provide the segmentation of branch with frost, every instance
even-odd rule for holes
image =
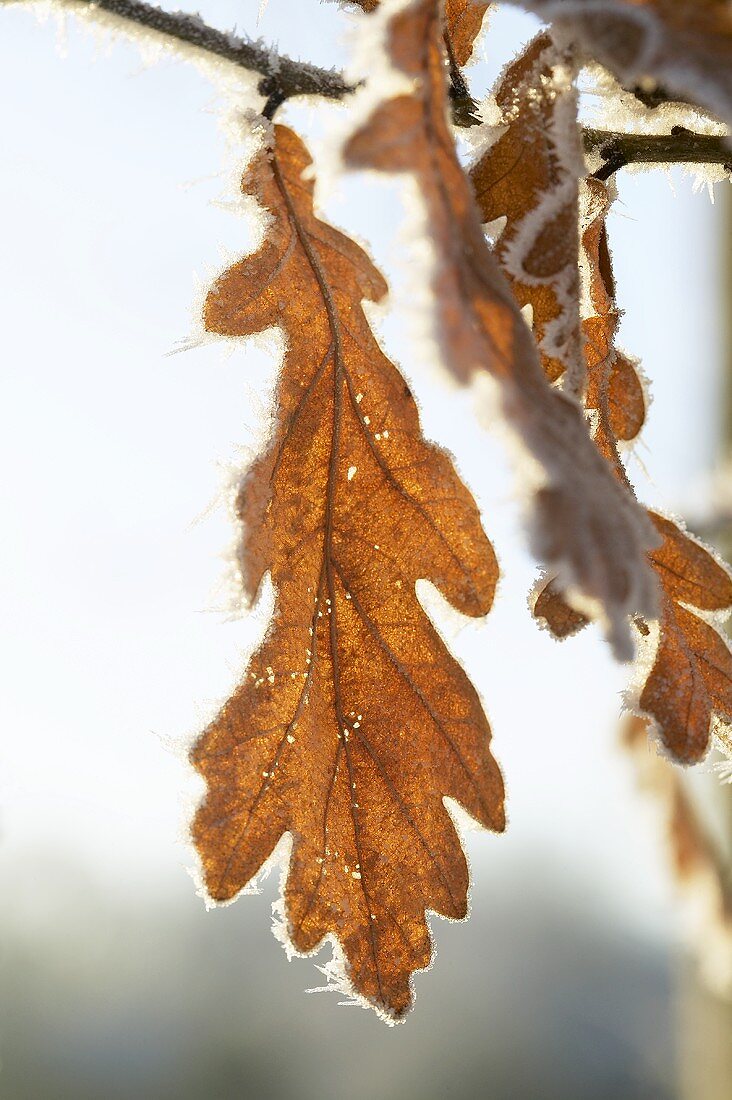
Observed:
[[[110,16],[130,25],[198,49],[248,71],[262,74],[258,89],[260,94],[282,101],[297,95],[314,95],[330,99],[341,99],[355,90],[338,71],[324,69],[280,55],[274,49],[210,26],[197,16],[181,12],[167,12],[154,5],[135,0],[65,0],[59,7],[75,8],[89,17]],[[26,0],[0,0],[0,4],[22,4]]]
[[[262,74],[257,90],[268,99],[266,114],[271,116],[279,105],[289,98],[299,95],[313,95],[335,100],[344,98],[356,90],[335,68],[328,70],[281,55],[271,48],[210,26],[198,16],[180,12],[170,13],[140,0],[60,0],[59,6],[77,8],[88,16],[112,16],[127,24],[198,49],[213,57],[219,58],[247,71]],[[453,120],[456,125],[468,127],[480,124],[476,105],[455,57],[451,54],[450,65]],[[31,3],[33,0],[0,0],[0,5]]]
[[[60,6],[78,9],[88,15],[112,16],[120,21],[194,48],[261,76],[257,91],[268,98],[268,114],[272,114],[282,102],[296,95],[312,95],[334,100],[345,98],[356,89],[335,69],[328,70],[278,54],[274,49],[210,26],[198,16],[180,12],[171,13],[139,0],[65,0]],[[585,151],[600,153],[605,162],[595,175],[604,180],[624,166],[635,163],[721,163],[731,171],[729,148],[724,138],[697,134],[677,127],[668,135],[636,135],[589,129],[583,131]],[[476,125],[475,104],[456,61],[451,57],[451,98],[453,102],[453,122],[460,127]],[[0,0],[0,5],[21,4],[33,0]]]
[[[599,154],[604,163],[594,173],[595,178],[605,180],[618,170],[630,164],[674,163],[721,164],[732,174],[732,158],[727,137],[695,133],[682,127],[673,127],[670,133],[657,135],[622,133],[585,128],[583,134],[585,152]]]

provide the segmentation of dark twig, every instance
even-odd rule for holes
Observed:
[[[449,94],[452,107],[453,124],[460,126],[467,127],[481,124],[477,105],[470,92],[469,86],[455,57],[450,36],[445,32],[444,40],[449,66],[450,77]]]
[[[669,134],[655,135],[625,134],[585,128],[583,132],[585,152],[599,154],[604,162],[594,175],[598,180],[607,180],[614,172],[630,164],[639,163],[681,163],[720,164],[732,173],[732,151],[727,137],[697,134],[682,127],[673,127]]]
[[[323,69],[279,55],[265,46],[216,29],[203,22],[199,17],[180,12],[170,13],[140,0],[77,0],[77,6],[82,9],[111,15],[133,26],[137,25],[225,60],[240,68],[261,74],[259,92],[269,98],[277,96],[280,102],[297,95],[316,95],[331,99],[341,99],[355,89],[336,71]]]
[[[263,45],[213,28],[198,17],[181,12],[170,13],[142,0],[75,0],[80,9],[112,15],[133,27],[138,26],[193,47],[245,70],[261,74],[258,90],[267,100],[265,111],[270,118],[278,106],[295,95],[315,95],[335,100],[343,98],[355,91],[355,86],[347,82],[340,72],[324,69],[280,55]],[[450,94],[454,124],[465,127],[480,124],[476,105],[446,37],[450,63]]]
[[[203,22],[199,17],[180,12],[170,13],[142,0],[76,0],[75,6],[90,13],[107,14],[133,26],[139,26],[227,61],[238,67],[261,75],[257,90],[267,99],[265,110],[270,118],[279,106],[289,98],[299,95],[314,95],[335,100],[344,98],[356,89],[339,72],[320,68],[282,56],[265,46],[216,29]],[[636,135],[589,129],[583,131],[585,151],[600,153],[604,162],[595,174],[598,179],[606,179],[622,167],[634,163],[715,163],[723,165],[732,173],[732,153],[727,138],[698,134],[675,126],[669,135]],[[454,123],[459,126],[472,126],[479,122],[474,101],[448,42],[451,81],[450,90]]]

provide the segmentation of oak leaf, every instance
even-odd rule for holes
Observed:
[[[713,722],[722,740],[726,737],[722,728],[732,722],[732,654],[727,640],[703,614],[727,617],[732,606],[732,577],[704,547],[695,541],[674,522],[654,513],[649,514],[663,538],[662,546],[649,555],[662,583],[662,612],[659,627],[660,635],[654,661],[638,699],[638,711],[654,720],[664,744],[676,759],[685,763],[695,763],[705,756],[709,748]]]
[[[503,132],[471,169],[471,179],[482,220],[487,223],[506,218],[494,251],[521,307],[531,306],[532,325],[546,375],[552,382],[569,372],[572,392],[581,393],[584,387],[579,308],[579,239],[578,176],[584,172],[577,122],[577,94],[572,77],[572,59],[558,49],[547,33],[538,35],[507,68],[495,93]]]
[[[535,480],[531,522],[532,545],[538,557],[560,571],[562,587],[573,586],[573,600],[579,595],[603,619],[616,652],[627,659],[633,654],[626,615],[634,612],[655,613],[655,585],[643,552],[655,542],[654,532],[636,502],[618,487],[593,445],[578,403],[549,385],[543,373],[534,339],[486,241],[469,181],[459,162],[448,121],[440,0],[415,0],[390,19],[387,46],[392,65],[412,81],[414,90],[382,103],[345,145],[345,160],[353,166],[413,173],[423,195],[431,243],[436,253],[432,285],[440,348],[445,362],[461,380],[468,381],[475,371],[486,370],[498,385],[503,415],[539,475]]]
[[[219,902],[235,897],[263,865],[285,832],[293,841],[284,895],[287,934],[297,952],[310,953],[329,935],[340,945],[352,991],[388,1017],[400,1018],[411,1005],[411,974],[431,962],[427,909],[457,920],[466,916],[468,871],[459,838],[443,799],[453,798],[479,823],[498,832],[504,828],[502,777],[489,749],[490,731],[477,694],[423,612],[414,590],[417,579],[428,578],[463,614],[483,616],[491,607],[498,568],[473,501],[446,454],[422,438],[415,401],[403,379],[381,350],[364,316],[361,299],[382,299],[387,286],[364,252],[350,239],[315,217],[309,155],[293,131],[276,125],[272,148],[260,152],[243,178],[242,190],[258,199],[273,219],[260,250],[223,273],[206,298],[204,318],[207,331],[243,337],[280,324],[287,338],[271,442],[245,478],[236,505],[243,526],[242,569],[245,591],[252,598],[269,570],[276,593],[276,608],[269,634],[250,662],[244,680],[201,736],[191,758],[208,785],[192,828],[208,894]]]
[[[732,651],[717,626],[732,610],[732,579],[728,571],[677,523],[651,510],[648,514],[662,541],[648,556],[660,582],[661,612],[658,628],[653,629],[641,619],[636,621],[638,632],[655,651],[639,660],[640,683],[629,698],[631,707],[650,722],[671,756],[687,765],[702,759],[709,749],[712,732],[729,745],[724,727],[732,723]],[[645,416],[643,391],[632,361],[615,351],[614,340],[618,319],[605,221],[611,200],[609,188],[598,180],[589,180],[589,221],[582,237],[589,283],[588,298],[597,312],[586,320],[589,383],[586,402],[595,416],[596,444],[629,494],[633,493],[618,448],[618,440],[632,440],[639,432]],[[551,580],[537,595],[533,613],[558,637],[565,638],[579,630],[587,621],[570,609]]]
[[[676,96],[718,116],[732,126],[732,8],[726,0],[524,0],[519,1],[555,26],[563,33],[574,37],[586,53],[612,71],[625,86],[639,85],[646,89],[651,79]]]

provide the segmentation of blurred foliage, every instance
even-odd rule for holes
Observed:
[[[439,952],[428,983],[416,976],[417,1009],[403,1026],[390,1030],[362,1010],[340,1007],[336,995],[305,996],[303,989],[323,982],[310,959],[283,966],[281,947],[262,929],[277,886],[273,875],[262,895],[207,914],[183,872],[175,888],[126,899],[103,893],[84,871],[49,857],[29,859],[13,876],[26,890],[6,906],[1,923],[0,1094],[4,1100],[237,1100],[313,1100],[348,1097],[352,1100],[472,1100],[484,1094],[494,1100],[670,1100],[674,1099],[673,1011],[668,953],[598,912],[579,885],[554,868],[526,864],[515,871],[523,887],[508,891],[482,890],[473,898],[474,916],[463,926],[434,920]]]

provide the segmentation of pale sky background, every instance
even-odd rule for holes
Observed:
[[[0,425],[3,506],[0,512],[0,669],[0,879],[4,922],[50,923],[57,919],[56,882],[72,864],[104,895],[152,908],[166,892],[182,897],[195,889],[183,870],[191,861],[184,842],[187,806],[197,789],[186,764],[168,747],[193,734],[242,673],[245,650],[261,632],[264,619],[224,614],[223,559],[233,537],[221,489],[256,441],[277,360],[254,342],[232,349],[216,343],[167,357],[192,329],[192,307],[224,256],[248,251],[253,240],[247,223],[222,207],[236,159],[219,124],[222,102],[206,76],[181,59],[143,65],[137,47],[120,39],[111,47],[69,18],[63,50],[52,22],[41,26],[27,10],[0,8],[0,83],[2,162],[0,173],[0,315],[5,369]],[[399,312],[409,298],[409,245],[399,238],[399,186],[353,176],[330,191],[324,214],[340,227],[367,239],[394,292],[382,334],[419,400],[426,434],[450,449],[475,495],[504,570],[499,599],[485,622],[438,618],[485,701],[508,790],[510,827],[504,838],[472,833],[468,844],[476,880],[473,922],[489,927],[492,895],[522,893],[527,866],[552,892],[572,882],[578,905],[658,940],[674,937],[677,922],[654,815],[635,791],[631,768],[615,748],[616,718],[628,670],[614,665],[596,629],[559,647],[535,628],[525,604],[536,570],[526,554],[504,451],[468,392],[457,392],[425,366]],[[639,453],[652,482],[633,464],[645,500],[676,509],[698,500],[716,451],[719,387],[718,214],[681,172],[625,177],[611,226],[621,302],[627,310],[621,336],[652,380],[653,404]],[[344,56],[341,38],[352,21],[332,4],[270,0],[257,32],[289,53],[327,64]],[[260,0],[203,0],[201,15],[223,27],[254,32]],[[496,18],[491,69],[532,33],[532,20],[507,11]],[[342,109],[299,104],[282,112],[319,146]],[[255,945],[270,937],[265,905],[245,897],[236,906],[258,906]],[[299,963],[299,985],[313,984],[312,963]],[[449,928],[434,920],[438,949]],[[419,996],[429,998],[429,978],[423,978]]]

